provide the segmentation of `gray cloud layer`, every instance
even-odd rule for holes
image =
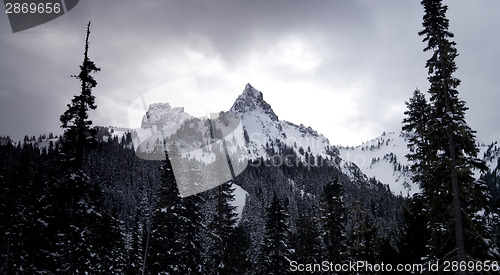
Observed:
[[[248,81],[264,93],[264,97],[273,107],[280,118],[309,125],[327,136],[333,144],[355,145],[384,131],[399,131],[405,103],[415,88],[427,89],[425,62],[429,55],[422,52],[423,44],[417,34],[421,27],[422,9],[418,2],[390,0],[372,1],[323,1],[231,1],[227,0],[189,1],[99,1],[82,1],[66,15],[33,29],[12,34],[5,13],[0,18],[0,134],[19,139],[26,134],[33,135],[51,132],[60,132],[58,119],[74,94],[78,93],[78,82],[68,76],[77,73],[82,57],[86,22],[92,20],[90,56],[103,71],[95,75],[98,85],[94,92],[97,98],[98,110],[92,114],[95,124],[127,126],[127,105],[141,94],[158,86],[188,76],[196,76],[200,91],[210,99],[205,102],[216,110],[227,110]],[[459,53],[457,78],[462,79],[461,96],[470,108],[467,116],[470,124],[485,142],[500,138],[498,123],[500,97],[494,81],[498,73],[497,64],[499,57],[498,14],[500,3],[494,0],[474,1],[446,1],[449,6],[450,30],[455,33]]]

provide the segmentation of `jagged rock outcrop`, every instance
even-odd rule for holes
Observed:
[[[241,113],[245,113],[252,112],[258,110],[262,111],[262,112],[270,117],[274,121],[279,121],[278,116],[274,112],[271,107],[263,98],[263,94],[252,86],[252,85],[248,83],[245,88],[242,94],[238,97],[233,105],[230,110],[232,112]]]
[[[148,110],[142,119],[141,128],[150,128],[155,126],[160,129],[173,126],[181,123],[188,119],[193,117],[185,112],[183,107],[171,107],[169,103],[154,103],[149,106]]]

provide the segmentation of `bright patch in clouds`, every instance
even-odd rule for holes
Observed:
[[[312,71],[317,68],[320,63],[320,58],[306,42],[298,37],[294,36],[290,36],[292,37],[287,37],[277,43],[272,52],[273,55],[276,55],[277,60],[281,63],[294,69],[304,72]]]

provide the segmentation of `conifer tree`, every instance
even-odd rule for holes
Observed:
[[[118,219],[117,209],[105,210],[104,207],[99,207],[101,210],[101,217],[97,220],[99,224],[93,225],[92,244],[95,248],[95,260],[91,265],[93,273],[108,274],[124,274],[126,271],[126,260],[125,246],[124,225],[122,221]]]
[[[264,239],[261,245],[261,253],[260,257],[262,270],[261,274],[272,274],[276,275],[281,274],[288,274],[290,270],[289,266],[291,251],[290,252],[289,241],[290,231],[287,220],[289,216],[285,211],[283,204],[277,197],[275,192],[271,203],[267,210]]]
[[[150,271],[155,274],[165,273],[166,274],[179,272],[185,270],[185,268],[180,260],[182,258],[180,254],[182,246],[180,227],[184,213],[184,209],[181,203],[181,198],[177,189],[177,185],[170,160],[169,154],[165,151],[166,158],[161,168],[161,184],[158,193],[158,202],[154,212],[150,245],[148,252],[147,264]],[[175,156],[175,148],[169,152]]]
[[[325,244],[328,257],[332,262],[339,263],[345,260],[346,246],[346,230],[345,226],[346,220],[346,211],[344,206],[343,197],[344,190],[342,185],[336,178],[334,181],[324,186],[322,197],[322,208],[321,210],[322,214],[321,221],[324,229],[324,233],[323,237]]]
[[[94,139],[96,133],[96,129],[91,129],[92,122],[88,117],[88,110],[96,110],[95,97],[92,93],[92,89],[98,84],[91,74],[100,71],[100,70],[88,56],[90,28],[90,21],[87,26],[87,31],[85,44],[84,59],[80,68],[80,73],[72,76],[81,81],[81,93],[73,98],[70,104],[67,105],[68,109],[60,116],[61,128],[65,129],[62,145],[63,154],[66,154],[69,161],[78,167],[81,167],[85,151],[89,149],[90,145],[95,142]]]
[[[491,190],[492,198],[489,202],[489,211],[487,212],[489,217],[489,223],[492,229],[492,233],[494,241],[496,247],[500,247],[500,157],[497,161],[497,165],[496,168],[483,175],[482,178],[487,184]],[[497,255],[497,258],[500,259],[500,255]]]
[[[247,274],[251,269],[251,262],[248,253],[249,247],[250,249],[251,242],[247,233],[241,224],[238,224],[232,231],[230,236],[228,240],[228,256],[226,262],[231,269],[234,273],[232,274]]]
[[[145,242],[144,238],[146,226],[139,218],[139,210],[137,210],[135,216],[134,222],[132,227],[132,231],[130,234],[129,245],[129,249],[127,257],[127,267],[125,273],[130,275],[137,274],[141,274],[143,266],[144,254],[143,250],[146,243]]]
[[[411,153],[406,156],[409,160],[414,161],[411,167],[413,174],[413,182],[425,182],[425,177],[429,175],[429,162],[426,158],[429,150],[430,140],[429,132],[431,131],[428,124],[431,107],[427,101],[424,94],[420,90],[416,89],[412,97],[409,102],[405,102],[408,110],[403,113],[407,116],[403,121],[403,131],[407,133],[408,139],[408,146]]]
[[[396,260],[401,263],[422,264],[426,256],[429,255],[428,249],[429,235],[429,231],[427,227],[427,222],[428,218],[422,210],[425,209],[425,201],[420,194],[417,194],[409,199],[407,208],[403,208],[403,218],[404,222],[401,234],[398,243],[399,256]]]
[[[205,228],[202,219],[201,207],[205,202],[199,194],[195,194],[188,197],[182,198],[182,203],[186,212],[183,225],[184,242],[182,250],[183,252],[183,260],[186,266],[187,274],[206,274],[207,272],[204,261],[204,253],[202,245],[201,230]]]
[[[351,261],[372,261],[377,255],[378,257],[376,248],[378,228],[374,224],[373,219],[366,213],[356,211],[356,216],[354,219],[352,227],[349,233],[349,238],[346,250],[346,258]]]
[[[89,173],[87,160],[90,150],[96,146],[96,129],[91,128],[93,122],[89,119],[88,111],[96,109],[95,100],[92,90],[98,84],[91,74],[101,70],[88,57],[89,46],[90,22],[88,22],[85,42],[84,59],[80,67],[80,73],[72,76],[80,81],[81,92],[73,98],[66,111],[60,116],[61,128],[65,129],[61,142],[60,158],[57,166],[60,171],[56,178],[57,186],[55,191],[57,198],[57,210],[54,214],[58,220],[57,238],[53,246],[57,248],[55,255],[59,255],[57,272],[79,273],[103,271],[121,273],[122,269],[119,262],[123,262],[123,255],[117,254],[121,247],[116,246],[122,243],[119,221],[103,208],[103,189],[100,182],[92,179]]]
[[[235,190],[232,186],[232,182],[226,182],[216,187],[214,199],[215,199],[216,207],[214,216],[210,225],[211,235],[213,242],[213,246],[210,250],[210,258],[211,264],[214,274],[232,274],[236,272],[228,261],[234,252],[229,249],[233,247],[231,243],[232,239],[231,240],[237,221],[237,215],[235,212],[235,206],[231,205],[231,202],[234,201],[234,196],[233,191]]]
[[[146,263],[150,272],[156,274],[204,274],[202,255],[200,231],[202,227],[200,210],[201,198],[196,195],[185,198],[181,198],[170,160],[173,157],[179,157],[178,148],[173,144],[169,151],[165,151],[166,158],[161,168],[161,184],[158,193],[158,200],[153,216],[153,221],[151,235],[150,246],[147,251],[149,255]]]
[[[346,251],[346,259],[352,261],[372,261],[377,256],[376,246],[379,227],[374,223],[374,219],[372,213],[366,203],[365,198],[368,196],[369,184],[375,185],[373,177],[369,183],[364,181],[359,182],[360,185],[357,196],[352,209],[349,214],[351,215],[346,219],[350,220],[349,228],[347,229],[348,237]]]
[[[424,6],[423,29],[419,34],[427,44],[423,51],[432,51],[432,56],[427,62],[430,100],[427,106],[420,95],[416,94],[408,105],[409,109],[403,130],[412,131],[415,135],[410,144],[417,151],[408,158],[415,162],[413,169],[416,173],[416,180],[420,185],[425,203],[428,226],[430,230],[430,260],[451,259],[462,261],[469,259],[486,259],[488,254],[488,248],[485,242],[488,238],[488,230],[485,226],[483,218],[479,213],[484,209],[488,193],[484,183],[476,181],[473,176],[472,170],[476,168],[485,169],[484,163],[476,158],[478,151],[475,142],[475,132],[467,124],[465,120],[466,103],[459,98],[457,88],[461,81],[452,75],[457,69],[455,59],[458,55],[452,33],[448,31],[449,22],[446,16],[447,6],[443,5],[441,0],[424,0],[420,2]]]
[[[310,264],[320,263],[322,258],[321,251],[322,251],[321,238],[318,226],[318,219],[315,214],[313,209],[309,210],[306,210],[300,213],[296,225],[296,233],[292,234],[290,240],[290,244],[294,251],[293,256],[294,260],[300,263],[312,263]]]

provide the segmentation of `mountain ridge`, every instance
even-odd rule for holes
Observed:
[[[281,120],[264,98],[264,94],[248,83],[241,94],[239,94],[231,107],[226,113],[234,113],[241,121],[246,141],[248,159],[255,161],[260,159],[269,160],[273,158],[273,154],[279,153],[286,147],[292,149],[300,162],[309,165],[320,165],[324,163],[317,163],[318,159],[330,165],[334,165],[353,180],[359,180],[367,182],[370,178],[374,178],[384,184],[388,185],[393,193],[397,195],[410,196],[415,193],[419,192],[419,188],[411,179],[410,163],[405,156],[411,151],[407,146],[407,140],[401,132],[385,132],[378,136],[357,146],[333,146],[326,137],[309,127],[302,124],[298,125],[285,120]],[[143,118],[143,126],[150,127],[155,124],[159,131],[161,125],[167,125],[171,129],[166,133],[173,134],[179,127],[178,118],[194,118],[183,112],[183,107],[172,107],[168,104],[152,104]],[[479,146],[481,150],[479,157],[487,161],[489,169],[494,169],[500,152],[483,144]],[[148,135],[151,130],[139,129],[139,136]],[[157,119],[167,119],[167,122],[158,122]],[[489,159],[481,154],[486,154],[489,149]],[[476,172],[476,179],[481,175]],[[168,113],[161,115],[162,111]],[[282,164],[285,160],[279,160]]]
[[[298,125],[291,122],[278,119],[271,106],[264,100],[262,92],[254,88],[251,84],[247,84],[241,95],[240,94],[229,111],[233,113],[240,118],[245,132],[248,137],[247,144],[249,151],[250,159],[255,159],[259,157],[268,157],[265,151],[267,145],[278,151],[282,145],[292,147],[298,152],[301,147],[314,155],[321,155],[325,158],[328,154],[332,155],[332,147],[329,143],[328,139],[310,127],[307,127],[302,124]],[[303,157],[306,155],[298,153]],[[303,162],[306,159],[302,158]]]
[[[240,119],[245,138],[247,152],[249,161],[276,161],[277,154],[283,157],[277,163],[288,165],[298,165],[299,162],[309,167],[328,165],[335,166],[345,174],[353,181],[366,183],[373,177],[388,185],[394,193],[406,194],[405,188],[409,188],[409,184],[401,185],[407,182],[409,177],[405,177],[403,181],[399,181],[400,175],[396,175],[394,180],[371,173],[365,169],[363,163],[356,162],[356,158],[352,159],[344,153],[350,153],[342,147],[332,146],[327,138],[312,128],[301,124],[297,124],[284,120],[280,120],[269,103],[265,102],[263,93],[248,83],[241,94],[237,97],[233,105],[226,113],[231,113]],[[153,130],[164,130],[159,126],[165,126],[164,135],[171,135],[190,127],[183,127],[177,118],[196,119],[185,113],[182,107],[172,107],[167,103],[156,103],[150,105],[148,111],[142,118],[144,128],[134,130],[134,143],[136,148],[150,136]],[[204,136],[203,132],[198,134],[200,136]],[[284,150],[288,150],[285,155]]]

